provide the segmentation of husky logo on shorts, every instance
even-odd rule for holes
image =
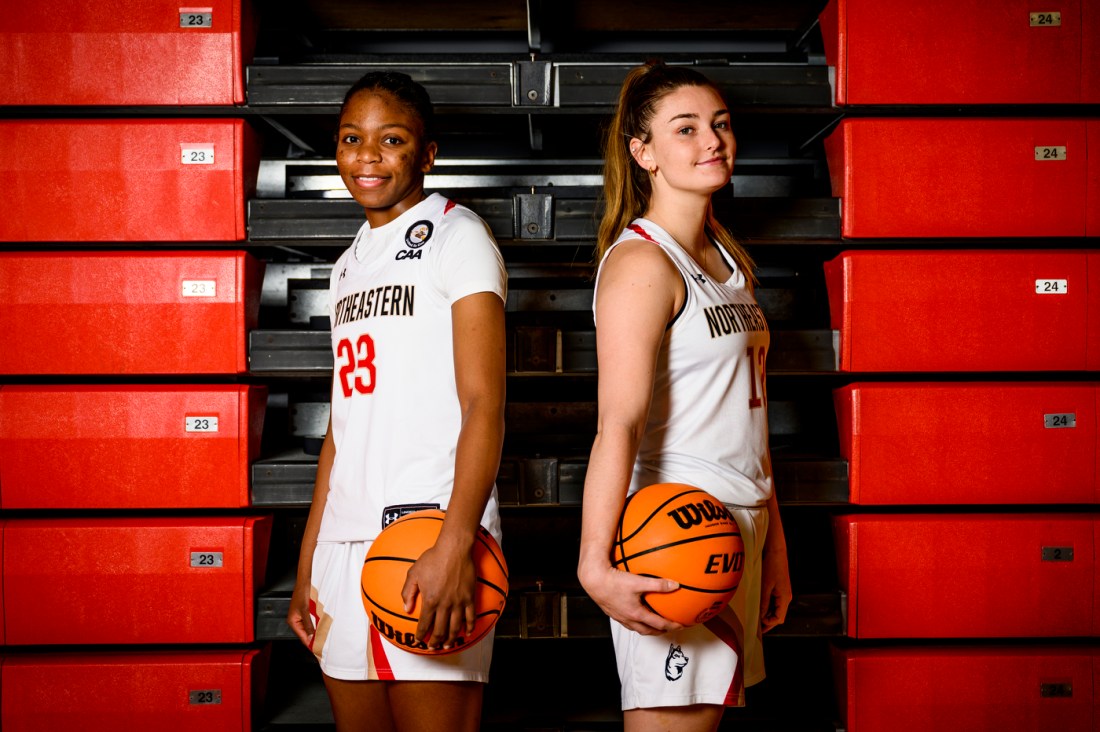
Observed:
[[[424,244],[432,235],[434,227],[432,222],[428,220],[420,220],[410,226],[405,235],[405,240],[407,245],[412,248],[418,248]]]
[[[434,503],[423,503],[419,504],[406,504],[390,506],[385,507],[382,513],[382,528],[384,529],[392,523],[403,516],[417,511],[435,509],[439,509],[441,505]]]
[[[676,681],[682,677],[684,668],[690,660],[683,652],[681,646],[670,644],[669,652],[666,658],[665,665],[665,677],[671,681]]]

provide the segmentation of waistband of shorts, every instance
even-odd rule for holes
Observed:
[[[737,504],[723,502],[723,504],[726,508],[731,509],[751,511],[767,511],[767,504],[748,506]]]

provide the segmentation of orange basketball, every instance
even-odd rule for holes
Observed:
[[[476,620],[473,635],[458,637],[450,649],[430,649],[415,637],[422,602],[419,596],[411,613],[405,613],[401,592],[408,570],[423,552],[435,544],[443,523],[444,511],[433,509],[407,514],[386,527],[373,542],[366,556],[361,577],[361,586],[364,606],[372,625],[382,637],[402,649],[413,653],[439,655],[463,650],[479,640],[493,627],[503,609],[508,591],[508,570],[499,545],[487,530],[480,526],[472,554],[477,576],[475,595]]]
[[[613,567],[639,575],[672,579],[681,586],[671,593],[648,593],[642,598],[657,614],[686,626],[703,622],[720,613],[736,592],[744,567],[744,546],[737,523],[729,511],[720,501],[701,489],[684,484],[664,483],[645,487],[631,495],[624,506],[612,554]]]

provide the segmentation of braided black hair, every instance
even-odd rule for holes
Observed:
[[[350,101],[360,91],[385,91],[391,94],[414,113],[421,120],[424,130],[424,143],[435,141],[435,129],[433,105],[425,88],[405,73],[392,71],[370,71],[363,75],[346,93],[340,112],[341,118]]]

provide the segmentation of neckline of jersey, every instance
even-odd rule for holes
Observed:
[[[719,286],[734,290],[743,289],[745,282],[744,277],[735,263],[721,245],[711,239],[711,244],[731,269],[731,276],[725,281],[719,281],[710,276],[706,271],[702,269],[673,236],[656,223],[644,217],[639,217],[636,221],[641,222],[645,225],[650,226],[660,232],[668,241],[673,243],[678,251],[686,257],[693,265],[700,270],[698,274],[705,276],[707,280]]]
[[[365,264],[367,256],[373,247],[366,246],[368,238],[373,235],[384,236],[400,228],[403,223],[411,219],[415,222],[417,213],[427,206],[429,202],[434,202],[438,199],[444,198],[441,193],[433,192],[389,222],[378,227],[371,227],[368,219],[360,229],[351,246],[354,259],[360,264]]]

